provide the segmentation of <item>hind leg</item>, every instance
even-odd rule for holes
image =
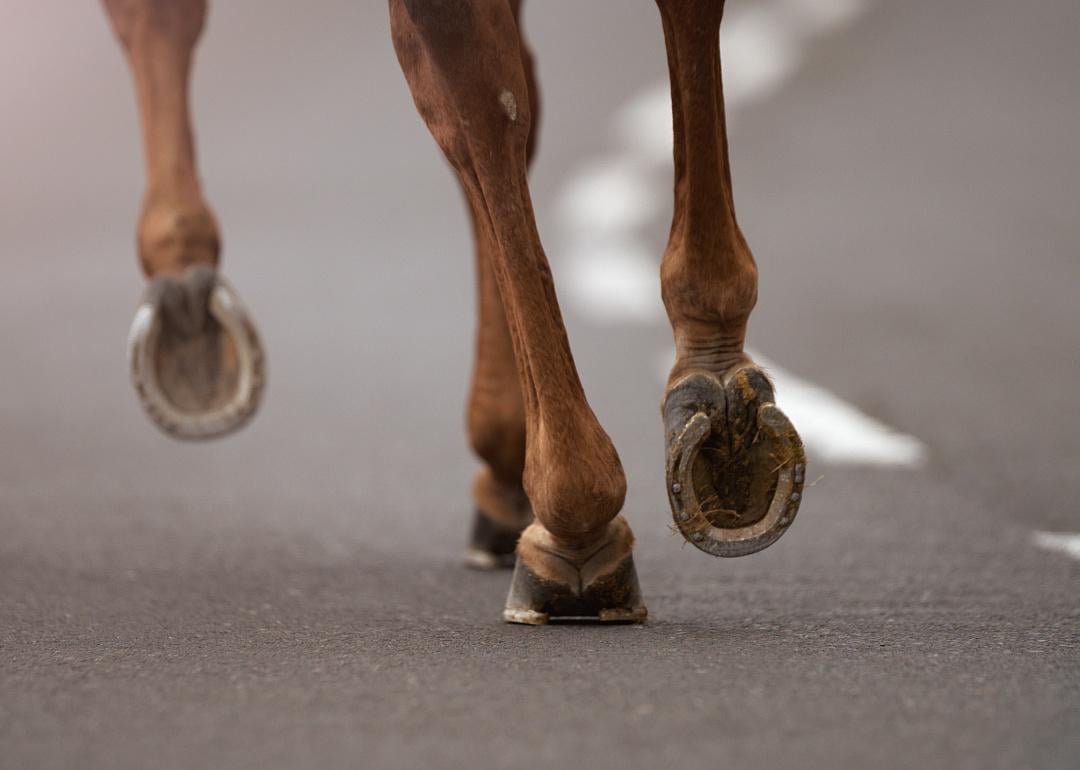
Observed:
[[[664,406],[668,491],[676,525],[694,545],[717,556],[740,556],[771,545],[791,524],[799,506],[806,464],[802,444],[793,426],[774,404],[771,383],[743,351],[747,322],[757,299],[757,266],[735,218],[727,145],[718,35],[725,0],[656,0],[662,16],[670,70],[674,120],[675,212],[661,273],[663,299],[674,331],[677,359],[669,377]]]
[[[474,366],[467,412],[468,435],[472,449],[484,464],[475,477],[473,488],[475,519],[465,564],[480,569],[514,566],[516,545],[521,533],[532,520],[532,511],[522,484],[526,446],[525,409],[514,358],[513,344],[495,273],[496,243],[486,236],[485,221],[487,213],[474,207],[465,190],[473,227],[477,289],[477,325]],[[532,58],[522,38],[523,65],[533,120],[527,147],[527,162],[531,164],[535,152],[539,102]],[[519,32],[521,1],[517,0],[512,5]]]
[[[547,263],[536,228],[526,177],[526,149],[531,131],[531,115],[519,38],[509,0],[390,0],[394,45],[419,111],[459,176],[492,249],[494,272],[508,324],[525,411],[526,439],[523,483],[537,520],[524,531],[517,548],[518,560],[504,616],[510,622],[541,623],[553,616],[586,616],[609,620],[641,620],[645,615],[631,556],[633,539],[626,521],[618,514],[625,495],[625,479],[616,451],[588,404],[574,364]]]

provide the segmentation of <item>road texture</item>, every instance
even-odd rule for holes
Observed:
[[[471,351],[472,295],[468,233],[456,187],[414,111],[389,45],[384,3],[218,3],[196,69],[195,98],[206,187],[225,227],[225,271],[256,313],[271,357],[265,409],[245,432],[215,445],[181,445],[162,438],[140,413],[126,378],[124,339],[141,286],[130,243],[141,178],[133,100],[125,67],[96,5],[14,0],[0,33],[3,140],[0,144],[0,355],[0,768],[285,767],[1078,768],[1080,759],[1080,562],[1033,545],[1035,531],[1080,532],[1079,186],[1078,7],[1074,0],[877,3],[850,27],[817,40],[785,86],[741,114],[731,136],[740,218],[761,263],[762,292],[751,335],[768,357],[925,442],[930,460],[920,469],[811,464],[812,487],[794,530],[766,553],[722,563],[683,545],[668,529],[656,357],[671,341],[664,326],[598,325],[566,306],[569,331],[588,395],[623,457],[650,621],[643,627],[513,627],[499,622],[509,575],[471,573],[460,566],[474,463],[463,444],[463,404]],[[548,103],[534,188],[544,238],[559,241],[552,217],[561,180],[604,149],[611,115],[666,72],[658,16],[646,0],[534,0],[528,16]]]

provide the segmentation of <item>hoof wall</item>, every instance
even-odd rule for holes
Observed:
[[[643,623],[648,615],[643,602],[632,557],[628,555],[614,570],[591,581],[587,586],[562,584],[540,576],[519,559],[516,565],[511,589],[503,615],[504,622],[539,626],[555,622]]]
[[[510,623],[528,625],[545,625],[549,623],[551,617],[546,613],[523,609],[505,609],[503,613],[503,618],[505,622]]]

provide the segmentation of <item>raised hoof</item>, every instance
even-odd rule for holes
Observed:
[[[620,522],[626,533],[621,542],[608,543],[581,560],[567,558],[537,544],[530,534],[535,533],[537,524],[530,528],[523,537],[503,618],[510,623],[537,625],[560,621],[575,621],[617,623],[642,623],[647,615],[630,549],[632,542],[628,527]],[[536,562],[536,569],[528,563]]]
[[[479,509],[475,511],[470,543],[465,556],[465,565],[471,569],[486,570],[508,569],[514,567],[516,558],[515,549],[523,527],[512,528],[496,521]]]
[[[667,479],[669,500],[677,529],[696,547],[715,556],[731,557],[747,555],[770,546],[788,530],[798,512],[805,478],[806,459],[802,441],[788,418],[775,406],[772,386],[760,368],[748,366],[731,371],[722,381],[706,373],[693,373],[675,384],[666,397],[663,411],[667,444]]]
[[[224,435],[241,427],[253,416],[259,404],[265,383],[265,358],[256,329],[234,291],[210,267],[195,266],[179,277],[161,276],[151,282],[133,321],[129,341],[130,369],[133,384],[149,417],[166,433],[179,439],[206,439]]]

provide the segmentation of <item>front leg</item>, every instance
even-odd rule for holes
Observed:
[[[473,485],[475,519],[465,564],[478,569],[513,567],[516,560],[516,546],[522,532],[532,520],[532,510],[522,484],[526,441],[525,406],[518,379],[512,340],[495,273],[498,245],[488,234],[487,211],[478,208],[465,190],[471,218],[476,252],[477,327],[474,365],[467,412],[468,435],[472,448],[484,466],[476,475]],[[534,65],[521,28],[521,0],[512,0],[511,6],[517,23],[532,124],[527,149],[527,163],[531,164],[535,154],[540,99]]]
[[[520,42],[509,0],[389,0],[395,48],[419,111],[457,173],[473,208],[482,237],[490,240],[493,267],[513,346],[519,384],[524,401],[526,437],[523,482],[537,520],[523,534],[517,548],[518,560],[504,616],[510,622],[544,623],[552,616],[586,616],[607,620],[641,620],[645,616],[631,554],[633,539],[628,525],[619,514],[627,487],[618,455],[587,402],[572,357],[548,265],[536,227],[527,182],[526,153],[532,118]]]
[[[661,271],[662,293],[676,343],[676,362],[670,374],[663,409],[667,447],[667,484],[676,526],[694,545],[717,556],[740,556],[767,547],[788,529],[798,509],[805,475],[805,456],[799,435],[783,413],[775,406],[771,382],[743,351],[747,322],[757,300],[757,266],[735,218],[726,136],[719,42],[724,0],[657,0],[663,22],[671,79],[674,126],[675,204],[671,232]]]
[[[137,234],[138,255],[143,272],[151,281],[132,327],[130,344],[132,380],[150,417],[164,430],[177,438],[209,438],[234,430],[248,420],[257,408],[264,384],[264,357],[254,325],[232,290],[216,275],[221,244],[217,222],[203,196],[196,169],[195,148],[187,94],[193,51],[204,25],[207,9],[206,0],[103,0],[132,72],[138,101],[145,155],[146,188]]]

